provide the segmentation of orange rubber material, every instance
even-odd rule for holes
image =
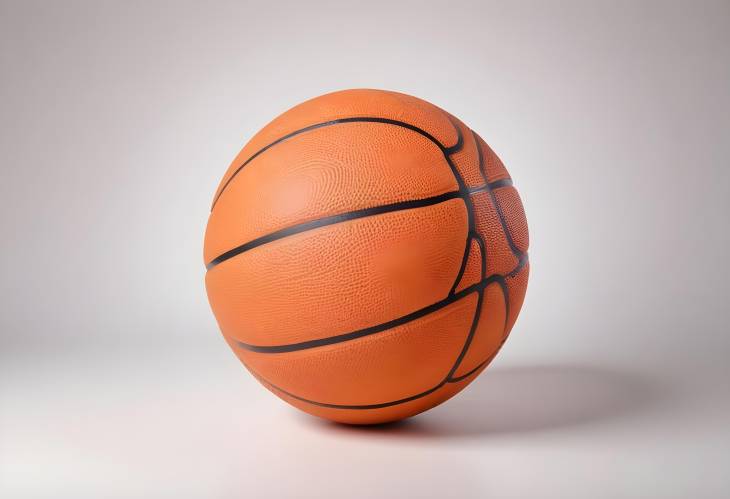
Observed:
[[[231,164],[215,194],[205,238],[206,286],[209,300],[224,337],[241,361],[264,386],[293,406],[320,417],[351,424],[383,423],[415,415],[447,400],[473,381],[497,354],[512,329],[524,301],[529,271],[527,222],[520,198],[504,165],[484,141],[455,117],[420,99],[395,92],[362,89],[337,92],[312,99],[280,115],[253,137]]]

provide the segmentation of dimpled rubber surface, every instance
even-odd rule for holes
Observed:
[[[503,164],[484,141],[459,120],[435,106],[411,96],[380,90],[348,90],[321,96],[294,107],[267,125],[247,144],[228,169],[214,197],[205,240],[206,286],[211,307],[227,342],[251,373],[277,396],[310,414],[346,423],[371,424],[406,418],[439,404],[465,387],[486,367],[507,338],[524,300],[529,268],[527,223],[521,201]]]

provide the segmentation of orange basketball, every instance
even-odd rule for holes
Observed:
[[[359,89],[336,92],[304,102],[276,118],[253,137],[230,165],[215,195],[205,237],[206,286],[209,300],[223,335],[240,360],[262,384],[285,401],[313,415],[345,423],[366,424],[386,422],[411,416],[440,404],[467,386],[492,360],[510,332],[523,303],[528,277],[528,232],[523,206],[505,167],[488,145],[462,122],[432,104],[410,96],[388,91]]]

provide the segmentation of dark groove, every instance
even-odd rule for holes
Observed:
[[[485,278],[487,271],[486,269],[487,265],[487,257],[488,257],[486,249],[486,244],[481,234],[477,233],[474,237],[478,244],[480,248],[480,252],[482,256],[481,261],[481,272],[480,276],[483,280]]]
[[[510,248],[514,255],[519,259],[524,253],[515,244],[510,231],[507,225],[506,219],[504,215],[503,211],[493,191],[489,190],[489,194],[492,200],[492,202],[497,212],[500,223],[502,226],[505,237]]]
[[[378,409],[406,403],[426,396],[436,391],[448,383],[453,383],[461,381],[471,376],[475,373],[485,364],[491,361],[496,355],[499,349],[488,359],[467,373],[456,378],[451,377],[465,355],[476,330],[480,314],[480,307],[485,286],[479,290],[480,296],[476,309],[475,317],[465,344],[459,357],[447,376],[437,385],[423,392],[404,398],[392,401],[374,404],[367,404],[353,405],[326,403],[310,400],[294,394],[283,389],[273,384],[265,379],[244,363],[247,369],[262,383],[288,396],[300,401],[314,405],[327,408],[358,410]],[[497,279],[490,282],[499,282]],[[487,282],[487,278],[482,282]]]
[[[447,118],[455,129],[458,137],[457,144],[451,148],[443,150],[444,156],[450,168],[459,187],[459,191],[466,205],[467,213],[468,231],[460,269],[450,290],[449,295],[454,293],[462,277],[467,264],[471,246],[472,235],[476,233],[476,223],[473,202],[470,196],[468,188],[459,170],[452,160],[450,155],[458,151],[463,147],[464,141],[463,135],[460,127],[451,116],[445,113]]]
[[[458,126],[457,131],[458,137],[455,146],[447,147],[426,131],[409,123],[386,118],[374,117],[353,117],[326,121],[312,125],[303,128],[289,133],[265,146],[253,154],[238,167],[231,175],[221,188],[214,200],[211,207],[211,212],[221,196],[230,183],[244,167],[261,154],[272,147],[293,137],[312,130],[334,125],[348,123],[383,123],[402,127],[413,131],[425,137],[439,147],[446,156],[460,150],[463,144],[463,138]]]
[[[460,376],[449,378],[448,382],[451,383],[461,381],[472,375],[488,364],[497,356],[508,337],[507,330],[507,324],[509,320],[509,304],[508,291],[505,280],[501,280],[497,281],[502,291],[505,304],[505,321],[503,331],[504,331],[504,335],[500,344],[488,358],[466,373]]]
[[[513,183],[511,178],[506,178],[498,180],[492,182],[488,184],[488,189],[493,190],[498,189],[504,187],[508,187],[513,186]]]
[[[443,194],[427,198],[400,202],[363,209],[330,216],[291,226],[260,237],[227,251],[215,258],[205,266],[209,270],[223,262],[244,252],[279,239],[310,230],[351,220],[387,213],[431,206],[461,197],[460,191],[452,191]]]
[[[500,189],[498,188],[513,186],[512,178],[505,178],[487,184],[487,183],[477,186],[469,188],[469,194],[475,194],[481,192],[485,192],[491,190]]]
[[[389,321],[348,333],[318,339],[295,343],[269,346],[252,345],[236,340],[237,345],[244,349],[255,352],[268,354],[289,352],[319,347],[349,341],[374,334],[405,324],[439,310],[459,300],[486,285],[486,280],[462,290],[442,300],[405,315]]]
[[[368,410],[379,409],[401,404],[416,400],[432,393],[441,388],[449,382],[456,382],[456,380],[449,380],[446,378],[434,387],[423,392],[404,398],[398,400],[375,404],[350,405],[326,403],[310,400],[291,393],[271,383],[256,373],[248,366],[244,364],[249,371],[262,383],[284,394],[297,400],[317,406],[326,408],[350,410]],[[471,375],[476,371],[459,378],[460,381]]]
[[[485,278],[478,283],[463,290],[453,297],[446,298],[452,303],[477,290],[480,295],[474,319],[465,345],[457,361],[446,376],[437,386],[415,395],[393,401],[377,404],[347,405],[318,402],[301,397],[287,391],[269,382],[244,363],[247,369],[264,384],[297,400],[321,407],[340,409],[351,409],[362,410],[383,408],[412,401],[434,392],[446,384],[461,381],[477,372],[481,365],[491,361],[498,353],[501,345],[489,359],[467,373],[456,378],[451,377],[466,353],[477,328],[480,314],[480,307],[485,287],[495,282],[499,284],[505,294],[505,303],[508,304],[506,285],[504,276],[495,274]],[[419,317],[413,317],[408,320],[403,320],[416,313],[382,324],[388,327],[373,326],[380,331],[393,327],[392,322],[400,322],[396,326]],[[251,349],[248,345],[234,340],[235,344],[245,349],[265,353],[276,353],[269,350]],[[505,321],[507,321],[509,309],[505,310]],[[333,338],[340,338],[347,335],[341,335]],[[428,309],[438,304],[435,304],[422,310]],[[266,348],[281,348],[279,347],[262,347]],[[503,338],[502,344],[507,339]]]
[[[485,170],[483,156],[481,148],[479,145],[479,137],[473,130],[472,132],[477,148],[479,167],[480,172],[488,188],[486,190],[489,194],[493,205],[496,211],[506,239],[509,246],[514,255],[520,259],[524,252],[519,249],[514,242],[511,233],[508,228],[504,214],[498,201],[494,193]],[[498,180],[492,183],[495,184],[499,184],[503,180]]]
[[[477,366],[461,376],[449,378],[448,383],[453,383],[461,381],[469,377],[475,373],[480,369],[490,362],[496,356],[499,351],[498,349],[490,358],[484,361],[477,365]]]
[[[458,285],[463,277],[467,264],[471,251],[471,243],[474,235],[470,232],[467,237],[467,246],[465,250],[465,254],[462,258],[461,266],[458,272],[455,280],[449,292],[450,296],[454,294]]]
[[[234,341],[239,347],[259,353],[282,353],[328,345],[351,340],[383,331],[412,321],[436,311],[475,292],[479,293],[474,317],[463,348],[449,372],[437,386],[415,395],[397,400],[378,404],[350,405],[333,404],[314,401],[295,395],[267,381],[244,363],[254,376],[267,386],[297,400],[325,408],[344,409],[378,409],[409,402],[431,394],[448,383],[459,382],[473,375],[490,362],[499,352],[507,337],[506,325],[509,319],[509,297],[505,276],[500,274],[486,275],[486,245],[481,235],[475,229],[473,206],[470,195],[475,192],[488,191],[498,214],[503,231],[512,251],[518,259],[518,264],[506,277],[514,277],[528,262],[527,253],[520,251],[515,245],[508,228],[502,210],[492,190],[512,185],[511,179],[501,179],[490,184],[484,169],[483,157],[477,134],[473,132],[478,154],[480,172],[485,182],[484,186],[468,189],[457,168],[449,156],[463,147],[463,139],[459,126],[453,122],[459,137],[456,145],[446,149],[428,133],[407,124],[403,124],[408,128],[423,134],[439,145],[459,185],[459,191],[450,193],[452,198],[461,197],[466,203],[469,216],[469,228],[466,246],[461,268],[451,292],[445,299],[404,316],[379,325],[336,336],[292,344],[272,346],[256,346]],[[452,377],[467,353],[478,327],[486,287],[494,282],[498,283],[503,293],[505,306],[505,319],[504,336],[500,345],[490,357],[465,374],[454,378]],[[472,239],[477,240],[481,251],[481,281],[456,293],[454,291],[463,275],[465,265],[470,252]]]
[[[484,181],[491,200],[497,212],[503,232],[514,255],[518,258],[518,262],[515,268],[507,274],[508,279],[516,276],[529,261],[528,254],[518,249],[514,243],[499,203],[494,194],[493,190],[507,185],[512,186],[512,182],[511,178],[498,180],[490,183],[484,165],[484,160],[480,143],[480,138],[472,129],[472,134],[476,143],[477,147],[479,169]],[[507,328],[510,312],[509,290],[505,279],[501,279],[500,284],[504,296],[505,310],[505,321],[502,341],[494,355],[499,351],[509,335]]]
[[[443,383],[446,383],[456,371],[466,355],[476,332],[480,318],[484,297],[484,287],[478,291],[478,298],[471,326],[463,347],[452,367],[444,379]]]
[[[529,261],[528,253],[524,253],[519,256],[519,257],[517,266],[511,271],[507,274],[507,277],[513,277],[517,275]]]
[[[471,327],[462,350],[448,373],[444,378],[443,383],[448,382],[456,371],[466,355],[476,333],[481,315],[481,310],[484,298],[485,290],[489,284],[486,284],[478,290],[478,300],[476,305]],[[468,241],[470,246],[472,239],[477,241],[480,251],[480,282],[487,282],[486,271],[486,248],[481,234],[475,232]],[[495,276],[494,280],[497,282],[503,278]]]
[[[450,147],[443,148],[443,153],[448,156],[460,151],[463,147],[464,142],[464,138],[460,128],[457,123],[455,123],[452,117],[445,112],[447,119],[448,119],[454,127],[457,133],[457,143]]]
[[[473,203],[469,189],[460,171],[453,162],[448,154],[444,153],[446,158],[455,175],[464,199],[468,212],[468,222],[469,232],[467,238],[465,252],[463,258],[461,274],[457,278],[452,289],[452,294],[456,289],[465,269],[471,249],[471,241],[476,239],[480,247],[480,255],[481,265],[480,282],[485,280],[486,272],[486,248],[482,237],[476,229],[476,216]],[[452,367],[441,383],[446,384],[456,371],[467,353],[477,329],[479,321],[481,317],[481,310],[483,302],[485,286],[478,291],[478,299],[471,326],[463,347]],[[458,142],[463,144],[463,136],[459,124],[453,119],[449,117],[452,124],[456,129],[458,134],[459,140]],[[475,137],[475,147],[479,150],[479,145]]]
[[[430,389],[412,396],[397,400],[378,404],[350,405],[336,404],[319,402],[307,399],[293,394],[269,382],[257,374],[247,366],[246,366],[253,375],[263,383],[284,394],[297,400],[317,406],[321,407],[337,409],[360,410],[379,409],[409,402],[421,398],[434,392],[446,384],[446,381],[443,381],[436,386]]]
[[[505,276],[498,274],[493,274],[470,286],[442,300],[405,315],[389,321],[348,333],[302,342],[278,345],[254,345],[234,340],[239,347],[254,352],[271,354],[276,353],[283,353],[325,346],[352,340],[378,333],[407,323],[441,309],[461,299],[474,292],[478,292],[495,282],[504,281]]]

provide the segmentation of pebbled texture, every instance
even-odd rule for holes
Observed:
[[[462,290],[479,282],[483,278],[481,266],[483,256],[480,246],[475,239],[472,239],[470,243],[470,248],[467,261],[464,272],[456,288],[457,292]]]
[[[529,237],[526,218],[521,200],[517,191],[514,187],[503,187],[494,190],[496,201],[500,206],[502,211],[506,214],[505,218],[508,230],[512,240],[518,250],[523,253],[527,252],[529,245]]]
[[[476,138],[469,128],[464,125],[461,121],[449,114],[452,124],[457,127],[463,138],[463,147],[459,150],[450,155],[451,159],[457,168],[465,183],[469,187],[475,187],[484,185],[484,179],[479,168],[479,153],[476,142]]]
[[[495,353],[500,347],[506,336],[505,328],[506,321],[505,297],[500,283],[492,283],[485,290],[484,302],[480,314],[478,329],[463,360],[454,374],[455,377],[462,376],[471,371]]]
[[[242,169],[220,198],[210,216],[207,228],[205,251],[206,262],[237,245],[294,224],[322,217],[396,202],[429,197],[458,189],[454,176],[438,146],[423,136],[405,128],[379,123],[346,123],[313,130],[268,150]]]
[[[317,416],[348,423],[371,424],[409,417],[441,403],[468,385],[492,360],[511,331],[523,302],[529,273],[527,224],[522,204],[505,167],[487,144],[459,120],[423,100],[393,92],[363,89],[338,92],[309,100],[276,118],[246,145],[227,171],[216,193],[205,237],[204,261],[211,264],[205,280],[210,303],[226,340],[244,364],[269,390],[293,405]],[[328,122],[352,117],[369,118],[369,122]]]
[[[362,116],[373,116],[393,119],[406,122],[423,129],[436,138],[441,144],[448,146],[456,143],[458,136],[447,116],[436,106],[411,96],[395,92],[365,89],[356,89],[330,93],[301,103],[274,119],[252,138],[235,158],[222,180],[215,197],[219,196],[225,185],[245,161],[263,147],[299,129],[332,120]]]
[[[439,383],[458,355],[467,337],[477,301],[476,292],[463,299],[417,320],[359,340],[281,354],[265,354],[237,349],[239,358],[257,373],[265,373],[268,381],[302,397],[328,403],[349,405],[376,404],[385,400],[395,400],[428,390]]]
[[[519,260],[510,247],[508,240],[505,234],[497,212],[494,207],[490,194],[485,192],[481,192],[472,195],[476,216],[476,229],[484,238],[487,248],[487,274],[506,274],[513,270],[518,264]]]
[[[439,301],[448,293],[460,265],[466,233],[466,212],[462,200],[456,199],[434,206],[369,217],[308,231],[261,246],[222,263],[207,272],[206,283],[210,302],[222,331],[227,335],[247,343],[262,345],[275,345],[299,342],[341,334],[382,323]]]

